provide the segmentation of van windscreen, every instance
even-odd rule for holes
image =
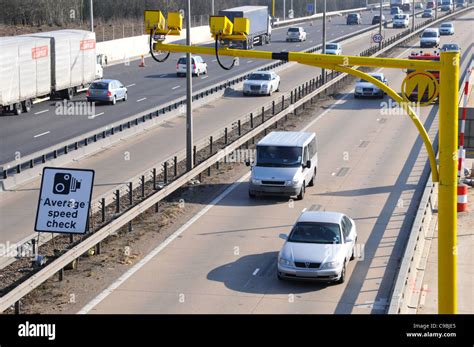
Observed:
[[[297,167],[301,165],[302,159],[302,149],[299,147],[277,146],[257,146],[257,161],[256,165],[262,167]]]

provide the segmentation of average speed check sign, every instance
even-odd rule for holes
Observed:
[[[94,178],[94,171],[78,169],[44,167],[43,172],[35,224],[35,231],[42,232],[67,233],[73,233],[82,234],[86,232],[88,228],[88,221]]]

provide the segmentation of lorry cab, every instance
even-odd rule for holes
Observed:
[[[256,157],[251,169],[251,174],[248,193],[250,198],[254,198],[257,195],[267,195],[296,196],[298,200],[302,200],[307,186],[313,186],[318,164],[318,157],[316,137],[315,133],[303,132],[272,132],[259,141],[256,147]],[[246,163],[250,167],[250,161]]]

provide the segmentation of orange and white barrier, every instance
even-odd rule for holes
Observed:
[[[457,190],[457,212],[463,212],[467,211],[468,200],[467,196],[468,192],[468,186],[464,184],[459,184]]]
[[[145,64],[144,55],[141,55],[141,61],[139,65],[139,67],[143,67],[147,66]]]

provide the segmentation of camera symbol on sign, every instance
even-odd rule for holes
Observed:
[[[76,192],[81,186],[81,181],[73,177],[67,173],[56,173],[54,177],[53,194],[57,194],[66,195],[72,192]]]

